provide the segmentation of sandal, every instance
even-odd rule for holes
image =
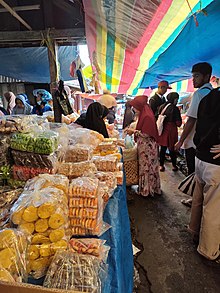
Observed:
[[[192,205],[192,199],[182,199],[181,202],[182,204],[188,207],[191,207]]]
[[[165,171],[165,167],[164,166],[160,166],[160,172],[164,172]]]

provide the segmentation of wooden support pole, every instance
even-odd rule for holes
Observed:
[[[12,10],[17,11],[27,11],[34,10],[38,10],[40,9],[40,5],[39,4],[37,5],[31,5],[19,6],[11,7]],[[6,8],[0,8],[0,13],[10,12],[6,9]]]
[[[19,21],[27,28],[29,29],[27,30],[32,30],[31,26],[26,22],[12,9],[5,1],[1,0],[0,0],[0,4],[6,9]]]
[[[51,39],[49,40],[51,41],[47,42],[48,54],[49,63],[50,75],[50,88],[51,94],[53,93],[54,89],[55,88],[57,83],[59,79],[58,64],[58,47],[56,41],[55,41]]]

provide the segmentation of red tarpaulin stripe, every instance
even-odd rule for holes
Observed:
[[[170,7],[171,3],[172,5],[172,0],[165,0],[167,1],[162,1],[162,2],[158,8],[152,20],[146,30],[142,38],[138,47],[132,51],[126,50],[125,55],[125,59],[124,63],[121,78],[121,82],[118,91],[123,93],[127,92],[135,76],[136,72],[136,70],[139,66],[140,62],[140,58],[142,54],[144,49],[162,20],[165,15]],[[129,66],[129,64],[132,64],[132,67]],[[132,57],[135,56],[135,58]]]

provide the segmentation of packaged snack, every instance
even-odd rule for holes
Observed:
[[[68,290],[74,290],[82,292],[101,292],[101,281],[99,277],[100,262],[96,257],[89,255],[83,255],[74,253],[71,251],[59,251],[55,256],[51,264],[46,276],[44,283],[44,287]]]
[[[28,241],[23,233],[14,229],[5,229],[0,231],[0,281],[17,282],[27,282],[27,272],[26,263],[27,249]]]
[[[15,150],[26,151],[34,151],[34,144],[35,138],[31,135],[33,134],[27,133],[16,133],[12,135],[10,142],[10,147]]]
[[[69,242],[71,251],[72,251],[75,253],[81,254],[92,255],[99,258],[99,260],[106,261],[109,249],[109,247],[105,245],[104,245],[106,241],[101,239],[89,238],[72,238]]]
[[[8,151],[10,140],[8,135],[0,135],[0,166],[3,166],[8,164],[9,160],[9,156]]]
[[[50,187],[52,188],[56,188],[62,190],[66,195],[68,194],[69,186],[69,180],[66,176],[58,174],[52,174],[54,175],[48,174],[40,174],[36,177],[34,177],[34,178],[27,181],[24,188],[25,190],[34,191],[39,190]]]
[[[53,152],[57,150],[58,146],[58,135],[56,132],[52,131],[45,131],[41,133],[36,137],[35,141],[35,145],[34,150],[35,153],[48,155],[53,153]]]
[[[55,169],[57,165],[58,159],[56,154],[46,155],[42,155],[31,152],[26,152],[14,150],[11,151],[11,152],[13,160],[14,160],[14,164],[18,166],[22,166],[27,167],[44,169],[45,168],[51,169]]]
[[[45,188],[40,190],[30,191],[24,191],[11,209],[11,222],[30,237],[31,241],[31,244],[28,251],[28,273],[33,277],[37,279],[44,276],[50,264],[52,256],[60,249],[66,249],[69,236],[68,207],[66,197],[62,190],[54,188]]]
[[[17,131],[17,125],[16,121],[15,121],[11,119],[10,120],[10,116],[2,116],[4,117],[0,117],[0,133],[5,134],[9,134]]]
[[[123,183],[123,171],[117,171],[119,172],[115,172],[115,174],[117,181],[117,185],[122,185]]]
[[[57,173],[62,174],[70,178],[76,178],[82,176],[86,173],[90,172],[94,173],[93,172],[97,171],[96,166],[90,161],[82,161],[84,162],[74,163],[63,163],[59,164]]]
[[[110,189],[114,189],[113,190],[117,187],[117,181],[116,177],[115,172],[106,172],[98,171],[94,173],[94,176],[98,179],[100,180],[98,181],[104,182],[106,186]]]
[[[99,235],[102,224],[103,210],[103,201],[102,194],[99,189],[99,183],[98,179],[94,178],[86,177],[82,177],[72,180],[70,185],[69,194],[69,207],[70,227],[73,234],[80,233],[79,235],[95,235]]]
[[[99,172],[100,171],[104,171],[113,172],[117,170],[117,165],[118,161],[117,157],[109,155],[107,156],[103,156],[105,157],[99,156],[94,156],[92,159],[92,161],[96,166]]]
[[[42,168],[35,168],[19,166],[13,165],[12,169],[13,177],[15,180],[26,181],[40,174],[48,173],[51,174],[52,174],[56,171],[52,169]]]
[[[91,146],[81,144],[80,144],[73,145],[69,145],[67,150],[66,153],[65,158],[65,162],[76,162],[87,161],[91,159],[93,152],[93,148],[89,147]]]
[[[70,131],[69,143],[70,145],[81,144],[97,147],[104,139],[103,135],[100,134],[100,133],[84,128],[78,128],[77,131],[75,130],[74,125],[70,124],[68,127]]]

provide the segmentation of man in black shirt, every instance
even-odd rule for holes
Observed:
[[[196,183],[193,195],[193,199],[191,211],[191,218],[189,227],[189,231],[195,236],[197,235],[199,238],[198,252],[210,260],[214,260],[220,264],[220,181],[220,156],[215,154],[219,150],[220,138],[220,88],[213,90],[201,100],[198,108],[196,130],[194,138],[194,142],[196,146],[195,177],[195,181]]]
[[[149,101],[149,104],[154,113],[156,120],[158,117],[158,110],[160,106],[166,102],[164,95],[167,91],[167,89],[171,89],[167,81],[160,81],[158,84],[158,89],[154,96],[151,97]]]

